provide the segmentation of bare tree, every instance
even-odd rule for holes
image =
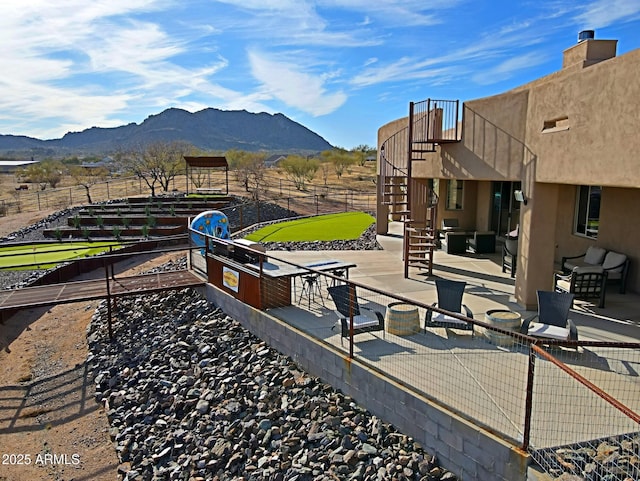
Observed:
[[[169,186],[172,180],[185,171],[184,155],[189,152],[191,148],[187,143],[179,141],[169,142],[158,141],[147,145],[145,147],[117,154],[117,158],[127,170],[145,182],[151,191],[152,196],[156,196],[156,190],[159,186],[165,192],[169,191]]]
[[[265,173],[266,167],[264,163],[267,154],[260,152],[249,152],[232,149],[227,151],[225,155],[229,163],[230,167],[235,172],[236,180],[244,186],[246,192],[250,192],[253,199],[258,200],[265,189]]]
[[[73,166],[68,170],[76,185],[80,185],[85,188],[88,204],[92,203],[90,192],[90,187],[97,183],[104,181],[109,178],[109,173],[108,169],[102,166],[93,167],[87,166]]]

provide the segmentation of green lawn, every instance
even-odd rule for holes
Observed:
[[[347,212],[336,214],[330,214],[282,222],[266,226],[246,236],[247,240],[258,242],[282,242],[350,240],[358,239],[362,234],[375,220],[371,215],[360,212]]]
[[[23,269],[34,269],[34,266],[28,267],[24,265],[35,264],[40,268],[49,268],[54,266],[58,263],[81,257],[87,257],[108,251],[110,246],[116,249],[120,247],[119,243],[104,241],[106,242],[80,242],[53,244],[34,244],[23,246],[12,246],[0,248],[0,268],[20,270]]]

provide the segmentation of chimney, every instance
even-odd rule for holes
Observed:
[[[605,60],[616,57],[617,40],[596,40],[594,30],[584,30],[578,33],[578,43],[563,52],[563,69],[577,66],[580,68],[585,68]]]

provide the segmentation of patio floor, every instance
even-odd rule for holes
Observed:
[[[515,280],[501,270],[501,254],[475,254],[451,255],[442,250],[434,251],[433,276],[428,277],[425,272],[411,267],[408,280],[403,277],[401,224],[391,222],[389,235],[378,235],[378,241],[384,249],[379,251],[274,251],[269,253],[274,257],[300,264],[326,259],[334,259],[353,262],[358,265],[349,272],[350,279],[368,286],[421,302],[432,303],[436,301],[435,278],[442,278],[466,281],[467,285],[463,302],[473,311],[475,319],[483,320],[485,312],[491,309],[508,309],[522,314],[523,319],[536,312],[525,310],[515,302],[514,292]],[[624,295],[619,293],[616,285],[608,286],[605,309],[590,301],[576,300],[570,316],[577,325],[580,339],[588,340],[640,342],[640,295],[628,292]]]
[[[473,340],[468,333],[441,329],[429,330],[403,337],[379,333],[359,335],[354,347],[354,354],[403,383],[413,387],[445,405],[513,440],[521,440],[525,399],[528,356],[525,346],[494,346],[478,332]],[[431,278],[418,269],[410,269],[408,280],[403,277],[402,239],[398,231],[400,226],[392,224],[391,234],[377,237],[383,251],[272,251],[270,256],[299,264],[328,259],[354,262],[357,266],[349,271],[349,278],[363,285],[427,304],[437,301],[435,278],[442,278],[467,281],[463,302],[471,308],[476,319],[484,321],[484,312],[493,309],[507,309],[518,312],[525,318],[536,312],[525,310],[514,301],[515,280],[501,271],[501,254],[474,254],[450,255],[443,250],[434,252],[434,269]],[[532,417],[539,423],[532,425],[531,446],[546,447],[567,444],[568,437],[579,441],[629,432],[629,419],[602,403],[600,399],[548,363],[537,362],[536,374],[543,376],[535,389]],[[640,342],[640,296],[630,293],[621,296],[614,285],[607,290],[606,308],[600,310],[593,302],[577,301],[569,316],[576,322],[580,340]],[[576,371],[637,412],[640,408],[640,397],[635,386],[638,375],[632,367],[639,363],[637,359],[612,359],[611,351],[591,349],[557,355]],[[336,321],[333,303],[328,299],[308,305],[306,299],[300,305],[268,310],[271,314],[322,340],[347,350],[347,342],[342,346],[338,331],[332,329]],[[605,423],[585,422],[585,411],[572,409],[577,404],[583,404],[590,419],[606,419]],[[386,300],[378,298],[372,307],[383,310]],[[566,426],[571,426],[571,435],[566,434]]]

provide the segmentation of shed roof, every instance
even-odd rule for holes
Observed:
[[[184,156],[186,162],[189,167],[203,167],[207,168],[220,167],[228,168],[228,163],[225,156]]]

